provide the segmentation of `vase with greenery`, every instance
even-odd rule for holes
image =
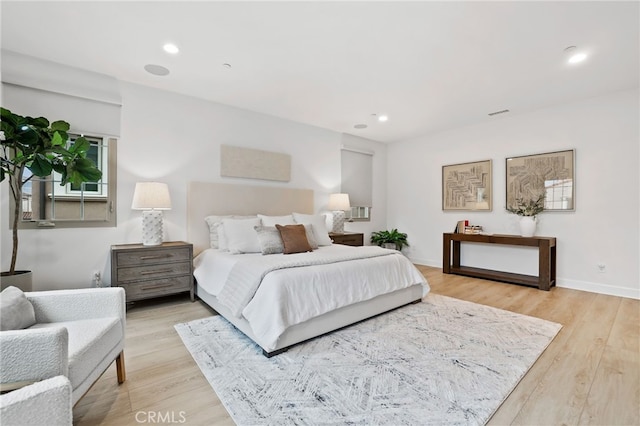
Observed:
[[[515,214],[519,216],[530,216],[528,217],[536,216],[544,210],[544,205],[545,195],[543,192],[538,198],[525,200],[524,198],[516,198],[516,206],[507,206],[507,211],[511,213]]]
[[[390,231],[387,230],[383,231],[376,231],[371,234],[370,242],[379,246],[383,247],[387,244],[391,244],[395,246],[396,250],[401,250],[405,246],[409,246],[407,239],[407,234],[399,232],[397,229],[393,229]]]
[[[532,237],[535,233],[537,222],[537,215],[543,211],[544,211],[544,205],[545,195],[543,192],[539,197],[526,200],[522,198],[517,198],[515,207],[509,206],[507,207],[507,211],[521,217],[519,222],[520,230],[520,235],[524,237]]]
[[[83,137],[79,137],[70,145],[68,132],[70,125],[65,121],[57,121],[50,123],[48,119],[41,117],[35,118],[16,114],[5,108],[0,108],[0,141],[1,145],[0,162],[0,181],[8,180],[13,206],[12,231],[13,243],[10,270],[1,274],[14,276],[18,251],[18,230],[21,214],[23,191],[24,185],[35,176],[43,178],[50,176],[54,172],[60,173],[60,186],[70,183],[78,185],[84,182],[97,182],[102,178],[102,173],[91,159],[86,157],[91,144]],[[32,172],[25,174],[26,169]]]

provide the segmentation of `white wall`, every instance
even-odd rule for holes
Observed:
[[[174,207],[165,213],[165,240],[186,240],[186,183],[192,180],[271,185],[313,189],[315,193],[315,207],[317,211],[325,211],[329,193],[338,191],[340,184],[340,147],[344,138],[376,152],[374,170],[378,177],[374,183],[376,222],[365,224],[347,224],[346,230],[369,232],[386,223],[385,184],[386,147],[376,142],[193,98],[131,84],[121,84],[122,110],[120,138],[118,144],[118,226],[113,228],[21,230],[18,268],[33,270],[35,290],[90,287],[94,271],[101,271],[106,283],[110,283],[110,244],[140,242],[141,214],[130,209],[135,182],[149,180],[168,182]],[[219,167],[219,144],[226,144],[286,153],[292,156],[291,182],[285,183],[241,179],[221,178]],[[4,181],[1,187],[2,271],[9,269],[11,238],[8,222],[8,188]]]
[[[473,224],[479,224],[489,233],[518,234],[517,216],[505,212],[505,157],[515,156],[570,149],[576,149],[576,212],[547,212],[540,215],[537,235],[557,237],[557,274],[559,286],[636,298],[640,298],[639,205],[640,186],[639,171],[639,95],[636,89],[519,115],[496,117],[495,121],[392,144],[388,149],[388,225],[408,233],[411,246],[406,253],[416,263],[442,267],[442,232],[452,232],[457,220],[468,219]],[[441,206],[442,165],[485,160],[493,160],[493,212],[443,212]],[[537,275],[537,250],[523,248],[465,244],[462,250],[462,264]],[[606,264],[606,273],[598,272],[597,263]]]

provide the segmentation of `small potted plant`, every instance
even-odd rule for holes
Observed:
[[[91,144],[83,137],[77,138],[72,145],[69,145],[68,131],[71,125],[63,120],[51,123],[44,117],[35,118],[21,116],[4,108],[0,108],[0,181],[7,179],[13,204],[12,231],[13,241],[10,270],[2,273],[2,288],[11,285],[19,286],[28,292],[31,286],[30,271],[16,271],[16,262],[18,250],[18,229],[21,216],[21,203],[24,185],[34,177],[47,177],[55,171],[61,175],[61,186],[71,183],[79,185],[83,182],[98,182],[103,174],[87,156]],[[30,275],[27,281],[21,281],[25,284],[15,284],[11,278],[26,273]],[[27,177],[24,170],[32,172]]]
[[[370,242],[379,246],[384,247],[388,245],[392,245],[396,250],[400,251],[405,246],[409,246],[407,239],[407,234],[399,232],[397,229],[392,229],[390,232],[389,230],[373,232],[371,235]]]
[[[525,200],[524,198],[516,198],[516,206],[507,206],[507,211],[521,217],[519,224],[520,224],[521,236],[530,237],[535,234],[537,215],[543,211],[544,211],[544,206],[545,194],[541,192],[541,195],[534,199]]]

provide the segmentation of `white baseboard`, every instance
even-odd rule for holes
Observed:
[[[588,282],[561,278],[558,278],[556,283],[557,287],[567,288],[572,289],[596,293],[622,297],[636,299],[640,299],[640,289],[636,288],[613,286],[605,284]]]
[[[581,281],[563,278],[558,278],[556,285],[558,287],[609,295],[635,299],[640,299],[640,288],[622,287],[604,284]],[[414,258],[410,258],[412,263],[422,265],[439,268],[442,268],[442,260],[430,260]]]

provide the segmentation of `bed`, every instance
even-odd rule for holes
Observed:
[[[310,253],[264,255],[259,252],[235,254],[215,248],[210,227],[204,218],[219,217],[252,218],[261,213],[263,219],[288,216],[296,211],[296,218],[314,216],[314,194],[312,190],[221,183],[191,182],[188,188],[188,209],[187,232],[189,241],[194,244],[194,272],[197,297],[221,315],[261,347],[266,357],[276,355],[299,343],[411,303],[419,302],[429,289],[428,283],[416,268],[399,252],[375,247],[352,247],[330,244],[321,244]],[[310,241],[314,240],[313,231],[320,228],[304,225]]]

